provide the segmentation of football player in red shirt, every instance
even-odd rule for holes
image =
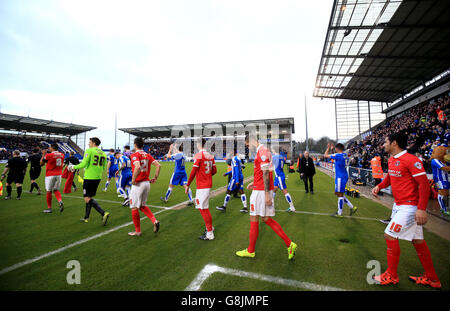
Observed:
[[[62,213],[64,209],[64,203],[63,205],[61,194],[59,190],[61,183],[62,168],[64,164],[64,154],[58,151],[58,144],[54,143],[50,147],[50,154],[45,150],[43,151],[43,155],[41,159],[40,164],[42,166],[46,165],[45,185],[47,193],[46,192],[47,209],[42,212],[47,213],[52,213],[51,201],[52,203],[52,192],[53,192],[59,204],[59,209]]]
[[[148,206],[146,206],[147,199],[150,189],[150,184],[155,183],[159,175],[160,169],[160,165],[158,161],[154,159],[151,155],[143,150],[144,142],[143,138],[137,137],[134,141],[135,153],[131,154],[132,172],[132,185],[130,193],[130,206],[132,214],[132,218],[135,228],[135,232],[129,232],[128,235],[133,236],[141,236],[140,223],[140,217],[139,210],[143,212],[152,222],[154,227],[154,232],[157,233],[160,227],[160,223],[154,216]],[[154,178],[149,179],[151,169],[151,165],[155,166],[156,170]]]
[[[273,195],[273,191],[274,187],[272,173],[272,159],[270,151],[264,146],[258,142],[257,138],[252,135],[246,137],[246,144],[249,150],[256,150],[256,157],[254,161],[254,181],[247,186],[248,190],[253,190],[250,199],[250,223],[249,244],[248,248],[241,251],[237,251],[236,255],[240,257],[255,257],[255,246],[259,231],[259,217],[261,217],[263,222],[269,226],[279,236],[280,236],[286,245],[288,252],[288,259],[293,259],[297,248],[297,244],[293,242],[285,233],[279,224],[271,217],[275,216],[275,211]]]
[[[386,136],[384,145],[385,151],[391,155],[388,164],[388,173],[381,183],[372,189],[373,196],[377,196],[380,190],[390,185],[395,202],[392,211],[391,220],[385,230],[384,236],[387,246],[387,258],[388,266],[387,271],[373,278],[381,285],[396,284],[400,281],[397,274],[397,270],[400,254],[399,239],[411,241],[415,248],[425,272],[421,277],[410,276],[409,279],[418,284],[428,285],[434,288],[441,288],[441,284],[435,272],[430,252],[426,242],[423,236],[423,226],[427,221],[427,214],[426,210],[429,196],[430,189],[427,177],[421,161],[414,155],[407,153],[406,149],[407,143],[407,135],[402,133],[394,133]]]
[[[212,176],[216,174],[217,170],[214,158],[214,156],[207,152],[204,148],[206,141],[203,137],[197,141],[197,148],[199,151],[194,157],[194,164],[188,180],[187,186],[184,193],[188,193],[190,185],[194,179],[195,176],[196,180],[196,191],[195,206],[200,211],[205,223],[206,229],[199,239],[204,240],[214,240],[214,229],[212,223],[212,217],[209,210],[209,201],[210,191],[212,187]]]

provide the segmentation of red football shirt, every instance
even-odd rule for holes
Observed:
[[[423,165],[420,159],[406,151],[406,150],[394,156],[391,156],[388,162],[388,174],[383,182],[385,182],[379,185],[382,187],[390,183],[394,200],[397,205],[412,205],[417,206],[419,202],[419,186],[415,179],[417,176],[426,175]]]
[[[140,162],[140,172],[137,177],[136,179],[136,183],[138,183],[144,181],[149,181],[149,177],[151,169],[151,165],[155,159],[148,153],[142,150],[139,150],[134,153],[131,155],[132,169],[133,174],[135,170],[134,162]]]
[[[46,162],[46,176],[55,176],[62,175],[62,169],[64,162],[64,154],[57,151],[49,153],[47,153],[43,160]]]
[[[257,153],[254,162],[254,175],[253,190],[265,190],[263,176],[263,169],[270,169],[269,173],[270,185],[270,190],[274,189],[272,169],[272,158],[271,154],[267,148],[261,144],[257,147]]]
[[[204,150],[200,150],[194,157],[194,162],[193,166],[198,168],[196,175],[196,189],[203,189],[212,188],[212,183],[213,169],[216,165],[215,163],[214,156],[210,154]]]

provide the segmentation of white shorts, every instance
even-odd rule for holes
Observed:
[[[417,224],[415,220],[415,215],[417,210],[417,206],[407,205],[398,205],[394,204],[391,216],[391,220],[385,230],[386,234],[394,238],[410,241],[414,239],[423,239],[423,227]]]
[[[53,191],[55,190],[59,190],[61,183],[61,175],[56,175],[58,176],[46,176],[45,179],[45,187],[47,192]]]
[[[145,181],[141,182],[136,185],[132,185],[130,192],[130,208],[139,208],[146,205],[147,199],[150,189],[150,182],[148,181]]]
[[[196,192],[195,205],[197,209],[209,209],[209,204],[210,188],[205,188],[207,189],[197,189]]]
[[[270,191],[270,196],[272,199],[272,205],[270,206],[266,206],[265,201],[265,191],[263,190],[253,190],[250,197],[250,210],[249,212],[250,216],[262,216],[260,217],[271,216],[269,217],[275,216],[275,210],[273,196],[273,191]]]

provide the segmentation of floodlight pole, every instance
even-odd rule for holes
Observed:
[[[117,113],[115,113],[115,137],[114,144],[114,148],[115,152],[117,150],[116,146],[117,138]]]
[[[339,139],[338,136],[338,128],[337,113],[337,103],[336,98],[334,98],[335,108],[335,117],[336,133],[336,141],[337,143]]]
[[[307,115],[307,111],[306,98],[306,94],[304,94],[305,110],[305,120],[306,136],[306,151],[310,152],[309,151],[308,134]]]

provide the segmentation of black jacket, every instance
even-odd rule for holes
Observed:
[[[307,177],[315,175],[316,172],[315,169],[314,163],[312,158],[310,157],[307,159],[304,157],[300,159],[299,168],[300,173],[302,173]]]

